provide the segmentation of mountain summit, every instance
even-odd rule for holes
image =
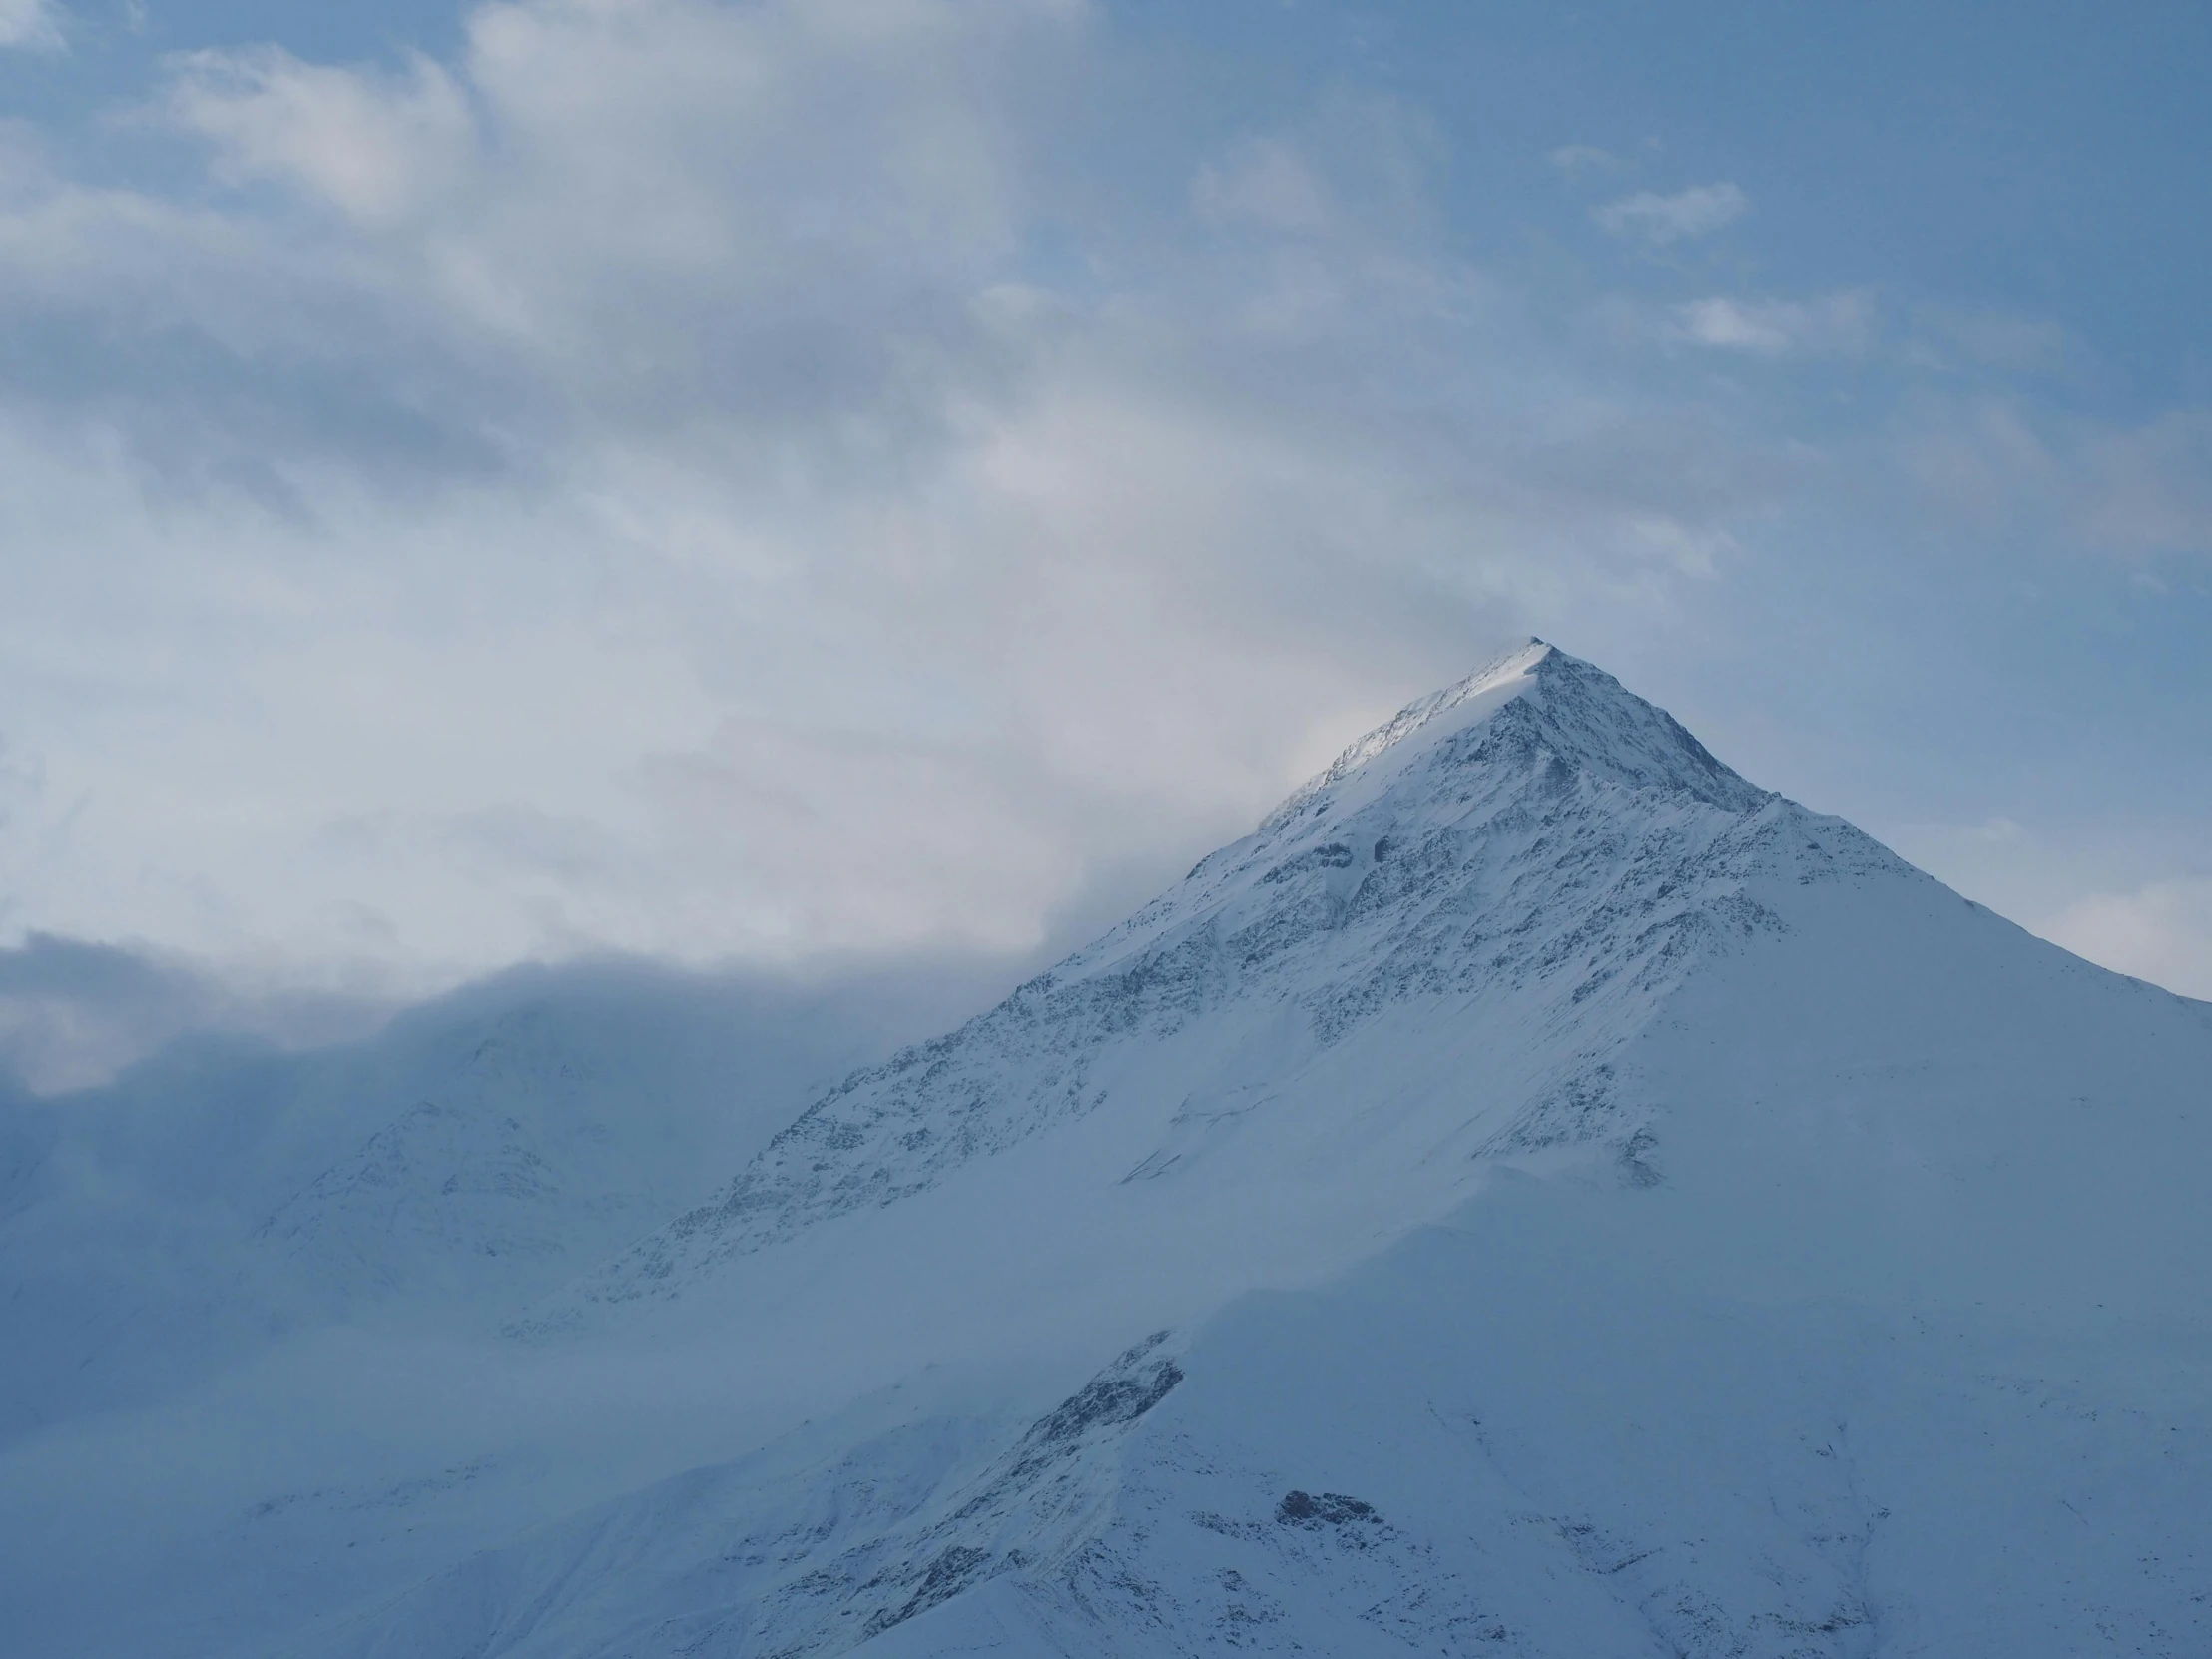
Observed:
[[[1370,786],[1382,786],[1390,771],[1372,764],[1396,748],[1426,749],[1475,727],[1503,726],[1568,765],[1592,769],[1620,784],[1681,790],[1733,811],[1756,805],[1765,795],[1715,760],[1696,739],[1663,711],[1627,692],[1614,678],[1534,637],[1455,684],[1418,700],[1349,747],[1329,768],[1293,795],[1268,821],[1268,827],[1317,810],[1317,804],[1357,772],[1368,775]]]
[[[700,1202],[466,1350],[343,1346],[336,1380],[298,1353],[17,1458],[16,1488],[51,1498],[14,1514],[0,1579],[41,1653],[385,1655],[1186,1659],[1219,1652],[1537,1659],[1844,1659],[2212,1652],[2212,1316],[2201,1268],[2212,1255],[2212,1008],[2094,968],[1958,896],[1847,825],[1754,787],[1602,671],[1534,640],[1388,721],[1161,897],[989,1010],[822,1093]],[[286,1235],[373,1254],[379,1234],[315,1186],[281,1211]],[[250,1474],[163,1485],[174,1451],[251,1421]],[[118,1519],[175,1513],[190,1536],[138,1577],[112,1564]],[[438,1202],[481,1206],[481,1184],[412,1184],[407,1237],[508,1238],[445,1224]],[[400,1409],[364,1436],[365,1371],[401,1398],[437,1402],[426,1429]],[[79,1508],[87,1544],[66,1573],[35,1565]],[[307,1429],[288,1453],[263,1446],[268,1401]],[[565,1241],[550,1187],[530,1207],[531,1241]]]

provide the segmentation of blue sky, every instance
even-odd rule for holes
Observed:
[[[2101,960],[2212,996],[2212,15],[2200,6],[1105,4],[1073,0],[539,0],[489,7],[0,2],[0,929],[119,945],[215,976],[239,995],[413,995],[513,960],[597,949],[794,963],[920,949],[1036,951],[1110,915],[1249,822],[1344,739],[1517,632],[1551,637],[1670,707],[1748,776],[1857,821],[1964,891]]]

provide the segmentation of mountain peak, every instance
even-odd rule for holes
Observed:
[[[1321,818],[1342,807],[1367,806],[1424,777],[1440,783],[1483,761],[1555,762],[1625,788],[1685,793],[1734,813],[1753,809],[1767,796],[1717,760],[1671,716],[1632,693],[1602,670],[1533,636],[1453,684],[1418,699],[1348,747],[1327,769],[1296,791],[1260,827],[1263,837],[1277,833],[1304,818]]]
[[[1385,751],[1405,742],[1436,720],[1475,702],[1482,714],[1536,686],[1542,664],[1562,655],[1548,644],[1532,635],[1520,645],[1490,660],[1460,681],[1426,695],[1403,707],[1387,722],[1361,737],[1340,754],[1325,771],[1303,788],[1299,795],[1329,787]]]

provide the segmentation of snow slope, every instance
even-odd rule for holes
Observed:
[[[976,1020],[828,1091],[711,1197],[513,1318],[508,1343],[407,1357],[414,1391],[380,1417],[320,1368],[238,1374],[151,1413],[20,1448],[0,1464],[10,1541],[31,1546],[0,1578],[31,1651],[403,1655],[1194,1654],[1854,1655],[2196,1654],[2212,1648],[2212,1312],[2199,1266],[2212,1252],[2202,1181],[2212,1149],[2212,1009],[2090,967],[1957,897],[1845,825],[1753,788],[1601,672],[1534,642],[1385,726],[1156,903]],[[103,1525],[161,1503],[181,1517],[119,1561],[91,1559]],[[218,1472],[144,1473],[146,1447],[199,1434]],[[272,1399],[300,1415],[297,1445],[272,1453],[238,1427]],[[72,1519],[35,1537],[23,1518],[42,1497]]]

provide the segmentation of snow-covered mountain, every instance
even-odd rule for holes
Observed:
[[[1534,643],[1413,707],[1355,746],[1244,839],[1208,857],[1175,889],[966,1027],[849,1080],[781,1134],[715,1203],[690,1212],[589,1279],[564,1306],[678,1294],[721,1264],[862,1207],[879,1207],[934,1188],[957,1170],[1084,1117],[1124,1118],[1142,1143],[1118,1182],[1185,1184],[1204,1169],[1251,1188],[1253,1159],[1321,1176],[1323,1209],[1378,1199],[1391,1216],[1459,1192],[1488,1155],[1597,1141],[1629,1149],[1646,1113],[1619,1093],[1611,1058],[1693,966],[1780,922],[1754,891],[1778,881],[1861,882],[1905,869],[1857,831],[1757,790],[1714,760],[1685,730],[1587,665]]]
[[[715,1192],[548,1297],[515,1278],[504,1340],[271,1363],[0,1462],[17,1561],[0,1580],[34,1652],[550,1655],[1054,1654],[1993,1655],[2212,1652],[2212,1009],[2088,966],[1956,896],[1848,826],[1756,789],[1600,671],[1535,641],[1383,726],[1169,893],[983,1015],[824,1093]],[[483,1175],[502,1237],[526,1255],[543,1172],[498,1141],[402,1118],[309,1203],[293,1236],[373,1277],[446,1237],[363,1197],[420,1145]],[[274,1399],[297,1426],[279,1452],[245,1427]],[[362,1405],[364,1372],[401,1397],[381,1414]],[[175,1468],[180,1433],[209,1467]]]

